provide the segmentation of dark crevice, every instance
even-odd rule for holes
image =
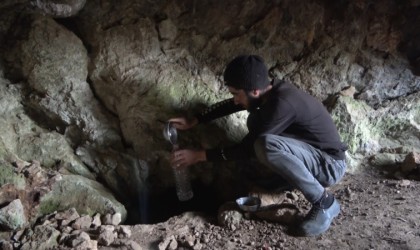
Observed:
[[[212,187],[195,182],[191,184],[195,195],[190,201],[179,201],[177,197],[175,188],[168,188],[160,194],[149,194],[145,188],[139,196],[139,198],[136,208],[137,206],[138,211],[129,211],[128,219],[125,223],[129,225],[140,224],[153,224],[165,221],[172,217],[189,211],[200,212],[212,218],[216,218],[218,208],[225,202]]]

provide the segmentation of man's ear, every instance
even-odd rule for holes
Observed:
[[[259,89],[255,89],[251,91],[251,95],[254,97],[259,97],[260,93],[260,90]]]

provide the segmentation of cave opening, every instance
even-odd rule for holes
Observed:
[[[172,217],[180,215],[186,212],[195,212],[200,213],[211,220],[216,218],[220,206],[226,201],[213,186],[204,185],[200,182],[192,182],[192,187],[194,194],[192,199],[185,201],[178,200],[175,187],[171,187],[158,194],[154,194],[146,191],[140,194],[135,206],[128,210],[128,217],[124,224],[130,225],[141,224],[154,224],[166,221]]]

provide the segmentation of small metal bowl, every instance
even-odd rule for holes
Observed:
[[[257,197],[242,197],[235,200],[240,209],[246,212],[254,212],[258,210],[261,204],[261,200]]]

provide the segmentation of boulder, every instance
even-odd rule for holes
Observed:
[[[115,213],[121,213],[121,221],[125,220],[127,216],[127,212],[123,204],[117,201],[110,191],[101,184],[81,176],[73,175],[65,175],[61,180],[52,185],[52,191],[43,196],[40,201],[40,214],[47,214],[56,211],[65,210],[73,207],[77,210],[79,214],[87,214],[92,216],[96,213],[106,214],[110,212]]]
[[[10,230],[16,230],[21,228],[26,225],[28,221],[27,220],[23,206],[20,200],[16,199],[0,209],[0,227],[3,228]]]

